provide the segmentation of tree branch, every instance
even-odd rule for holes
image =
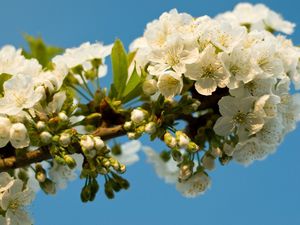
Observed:
[[[6,171],[10,169],[13,169],[22,167],[49,159],[52,157],[49,151],[49,149],[44,147],[45,148],[40,148],[36,150],[28,152],[21,156],[12,156],[2,159],[0,159],[0,172]],[[103,140],[107,140],[127,134],[123,128],[123,125],[117,125],[117,126],[106,128],[108,127],[100,127],[95,130],[92,134],[92,135],[96,136],[100,136]]]

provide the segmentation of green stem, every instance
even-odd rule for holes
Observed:
[[[94,97],[94,96],[92,92],[89,88],[87,84],[85,79],[84,78],[82,74],[80,74],[80,76],[83,82],[84,86],[86,90],[90,95],[93,99]]]
[[[92,100],[88,98],[90,97],[88,97],[81,91],[76,87],[72,85],[68,85],[73,89],[84,98],[88,101],[90,102]]]

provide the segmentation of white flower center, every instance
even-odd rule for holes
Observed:
[[[233,120],[235,124],[241,124],[245,123],[247,116],[246,114],[239,111],[234,117]]]
[[[179,54],[177,54],[171,50],[169,50],[167,54],[167,61],[168,65],[172,66],[177,65],[180,61],[180,57],[177,55]]]
[[[18,209],[22,206],[21,202],[17,199],[12,199],[9,203],[8,208],[12,210],[12,211],[16,211]]]
[[[13,95],[15,98],[16,106],[18,107],[22,107],[24,104],[25,102],[26,104],[27,98],[21,95],[17,94],[13,94]]]

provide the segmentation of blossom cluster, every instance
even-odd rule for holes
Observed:
[[[138,38],[130,47],[137,50],[135,61],[137,65],[148,72],[147,85],[151,82],[164,97],[171,98],[182,93],[187,80],[192,82],[195,89],[200,96],[210,96],[215,94],[216,90],[223,89],[225,94],[218,103],[220,116],[214,126],[214,130],[217,135],[224,137],[223,144],[233,149],[228,155],[243,164],[248,164],[257,159],[262,159],[270,153],[274,152],[286,133],[294,129],[296,123],[299,119],[299,107],[300,101],[298,94],[292,95],[290,91],[292,81],[296,89],[300,88],[300,76],[299,65],[300,49],[284,36],[277,32],[289,34],[293,32],[294,24],[284,20],[280,15],[272,11],[262,4],[254,5],[243,3],[236,5],[234,10],[213,18],[206,16],[195,18],[185,13],[179,13],[175,10],[163,14],[157,19],[147,25],[143,37]]]
[[[153,95],[151,99],[157,99],[158,93],[171,101],[176,101],[179,95],[190,92],[193,97],[200,100],[200,109],[202,102],[217,100],[217,110],[213,105],[212,109],[204,108],[196,113],[199,118],[204,115],[209,115],[208,110],[213,110],[214,116],[210,117],[211,127],[215,136],[213,140],[209,137],[202,142],[196,141],[197,137],[190,136],[197,145],[197,151],[206,151],[201,159],[197,161],[198,167],[193,169],[194,162],[190,160],[189,179],[185,182],[179,182],[177,186],[183,185],[190,182],[191,191],[187,192],[182,191],[185,196],[195,196],[202,193],[205,189],[197,190],[198,186],[191,183],[195,180],[204,187],[209,187],[207,175],[203,173],[203,169],[210,170],[214,168],[214,161],[217,157],[224,164],[232,159],[244,165],[249,165],[255,160],[261,160],[276,150],[286,134],[294,129],[300,118],[300,95],[292,91],[300,89],[300,48],[294,45],[284,34],[292,34],[295,24],[284,20],[280,15],[261,4],[240,3],[232,11],[217,15],[214,19],[207,16],[195,18],[186,13],[178,13],[176,9],[164,13],[157,19],[147,24],[144,35],[133,42],[130,47],[136,53],[134,61],[138,72],[146,71],[147,77],[143,85],[144,95]],[[164,161],[155,152],[146,150],[150,162],[154,164],[157,173],[169,182],[174,183],[178,182],[175,177],[180,177],[182,172],[186,171],[182,161],[178,161],[174,155]],[[164,139],[165,143],[172,149],[171,154],[178,148],[175,138],[167,132]],[[179,151],[188,150],[187,157],[195,155],[185,147],[179,146]],[[198,134],[207,135],[203,131],[208,127],[198,127]],[[176,165],[170,169],[169,163]],[[194,178],[200,174],[203,178]],[[190,175],[193,170],[199,171]]]

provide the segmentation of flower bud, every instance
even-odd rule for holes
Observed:
[[[145,125],[145,132],[151,135],[152,134],[156,132],[156,124],[153,122],[149,122],[149,123]]]
[[[76,162],[74,158],[73,158],[69,155],[64,155],[63,157],[65,161],[65,162],[70,169],[74,169],[76,166]]]
[[[111,164],[110,165],[110,161],[106,158],[105,157],[102,161],[102,166],[106,168],[109,168]]]
[[[201,103],[199,102],[201,101],[196,100],[193,104],[192,102],[192,106],[191,104],[193,111],[197,111],[197,110],[199,107]]]
[[[189,142],[188,147],[187,145],[187,150],[191,152],[197,152],[199,150],[199,146],[195,143],[193,142]]]
[[[36,126],[38,130],[38,131],[42,131],[46,129],[46,123],[43,121],[38,121],[36,125]]]
[[[29,138],[27,131],[27,130],[24,124],[20,123],[16,123],[14,124],[13,124],[10,130],[10,141],[13,146],[13,147],[18,148],[23,148],[29,146],[30,141]]]
[[[153,79],[149,79],[149,80],[144,81],[142,88],[144,93],[147,95],[152,95],[156,93],[158,89],[157,86],[157,81]]]
[[[182,148],[187,148],[188,145],[190,141],[190,139],[186,134],[181,131],[176,131],[176,140],[178,144],[179,147]]]
[[[139,109],[134,109],[131,113],[131,121],[132,121],[136,124],[140,124],[145,118],[145,112]]]
[[[58,115],[59,119],[64,122],[68,121],[69,118],[68,117],[64,112],[60,112]]]
[[[127,135],[130,140],[138,139],[137,138],[141,135],[136,134],[138,133],[132,132],[128,132]]]
[[[135,129],[137,130],[135,130],[137,135],[141,136],[145,131],[145,126],[140,126]]]
[[[175,136],[174,138],[169,132],[166,132],[164,136],[164,141],[168,147],[173,148],[175,148],[177,143],[176,142]]]
[[[39,183],[41,183],[45,182],[46,178],[47,178],[45,169],[40,165],[42,164],[36,164],[35,169],[35,173],[36,171],[35,177]]]
[[[108,197],[106,198],[112,199],[114,198],[114,194],[112,186],[112,182],[111,184],[110,180],[106,182],[104,186],[106,196]]]
[[[99,137],[93,137],[95,148],[97,151],[100,151],[106,146],[103,140]]]
[[[71,135],[68,133],[63,133],[60,135],[59,142],[63,147],[65,147],[69,146],[69,145],[71,142]]]
[[[182,182],[182,180],[186,180],[190,177],[191,177],[193,171],[192,170],[191,166],[188,164],[183,164],[180,166],[179,173],[179,178]]]
[[[89,185],[85,186],[84,186],[82,190],[80,195],[82,202],[88,202],[90,200],[91,194],[91,189]]]
[[[47,178],[46,179],[44,182],[40,183],[40,186],[43,191],[47,194],[52,194],[53,196],[56,192],[55,182],[54,184],[54,182]]]
[[[120,164],[119,166],[119,170],[117,170],[121,173],[125,173],[126,171],[126,166],[124,164]]]
[[[132,129],[133,127],[133,122],[131,121],[127,121],[123,124],[125,125],[123,126],[126,131],[128,131]]]
[[[115,169],[114,170],[118,171],[120,167],[120,166],[119,162],[114,158],[110,158],[110,160],[109,158],[111,166]]]
[[[83,135],[80,139],[80,143],[81,147],[88,151],[93,149],[95,144],[94,143],[94,142],[91,136],[87,135]]]
[[[36,172],[35,177],[39,183],[41,183],[45,182],[46,178],[46,174],[40,171],[38,172]]]

